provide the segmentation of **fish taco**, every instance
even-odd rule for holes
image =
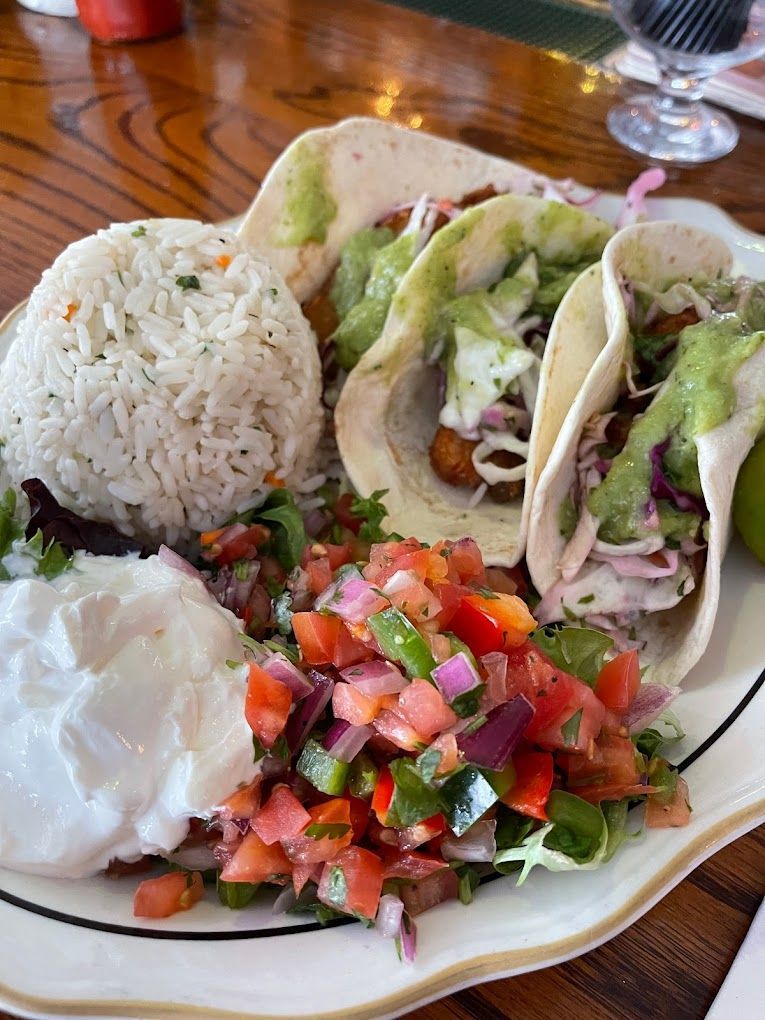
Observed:
[[[702,655],[710,637],[719,597],[721,563],[728,541],[732,496],[737,474],[765,419],[765,285],[744,277],[731,278],[731,253],[720,239],[702,230],[669,222],[635,225],[620,232],[604,249],[601,309],[609,339],[593,366],[541,476],[533,500],[527,552],[529,571],[542,599],[535,612],[540,622],[575,621],[607,631],[622,649],[636,647],[656,678],[668,683],[678,682]],[[590,327],[574,315],[564,325],[572,342]]]
[[[516,164],[457,143],[369,118],[350,118],[328,128],[315,129],[298,137],[272,166],[240,229],[240,237],[266,256],[285,278],[314,329],[323,351],[341,370],[349,371],[381,333],[393,293],[418,254],[441,227],[455,220],[464,210],[498,194],[557,195],[564,199],[568,187]]]
[[[571,346],[557,327],[556,311],[575,301],[578,314],[587,318],[600,299],[601,281],[598,259],[614,228],[592,215],[573,206],[534,197],[506,195],[492,198],[469,209],[438,232],[407,273],[395,293],[382,337],[365,353],[348,378],[335,410],[337,443],[352,484],[364,495],[384,488],[391,528],[432,540],[443,534],[456,539],[469,530],[476,536],[488,563],[512,567],[522,556],[532,488],[579,387],[607,338],[601,316],[592,318],[592,329]],[[569,287],[579,276],[582,285],[573,297]]]

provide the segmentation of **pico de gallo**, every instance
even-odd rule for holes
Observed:
[[[204,895],[204,879],[214,879],[221,902],[232,909],[248,905],[262,884],[280,889],[278,904],[285,910],[311,912],[321,921],[349,915],[395,939],[402,959],[414,958],[417,915],[448,899],[469,903],[480,880],[491,872],[516,873],[520,884],[535,865],[557,870],[593,869],[608,861],[627,836],[627,808],[642,800],[646,827],[687,825],[690,812],[686,783],[658,752],[668,738],[661,726],[678,726],[667,707],[676,691],[641,681],[637,651],[615,654],[610,637],[587,628],[556,625],[539,629],[524,597],[529,589],[523,570],[485,567],[478,545],[470,538],[427,545],[415,539],[384,534],[382,492],[364,501],[347,494],[302,518],[289,491],[276,488],[263,508],[201,538],[202,573],[212,593],[243,620],[242,657],[230,669],[246,671],[245,713],[259,770],[252,784],[233,792],[211,821],[193,823],[189,839],[173,857],[175,871],[140,883],[133,904],[136,916],[163,917],[189,908]]]

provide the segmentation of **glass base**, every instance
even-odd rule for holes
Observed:
[[[657,160],[687,164],[707,162],[721,157],[732,151],[738,142],[739,132],[735,124],[726,114],[703,103],[696,103],[681,115],[662,113],[657,105],[656,95],[639,95],[622,105],[612,108],[607,117],[607,126],[612,136],[628,148]]]

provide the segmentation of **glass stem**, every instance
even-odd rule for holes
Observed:
[[[691,77],[685,72],[664,64],[660,64],[660,79],[654,99],[654,107],[659,119],[668,124],[673,124],[680,128],[689,128],[698,117],[704,79],[699,77]]]

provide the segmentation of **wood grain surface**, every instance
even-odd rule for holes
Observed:
[[[132,46],[104,47],[91,43],[75,21],[42,17],[23,10],[12,0],[0,0],[0,315],[28,295],[43,269],[66,244],[110,222],[148,215],[176,215],[218,220],[244,211],[276,153],[299,131],[353,114],[372,115],[458,139],[548,173],[608,189],[623,189],[642,167],[606,135],[604,116],[621,87],[591,68],[502,39],[369,0],[209,0],[190,3],[187,31],[178,37]],[[760,828],[717,854],[625,933],[581,959],[540,972],[467,990],[409,1014],[410,1020],[513,1017],[536,1020],[563,1016],[570,1020],[598,1017],[697,1020],[703,1017],[738,948],[765,889],[765,832]],[[736,152],[720,162],[693,170],[672,169],[665,193],[714,201],[751,229],[765,233],[765,125],[739,117],[742,139]]]

